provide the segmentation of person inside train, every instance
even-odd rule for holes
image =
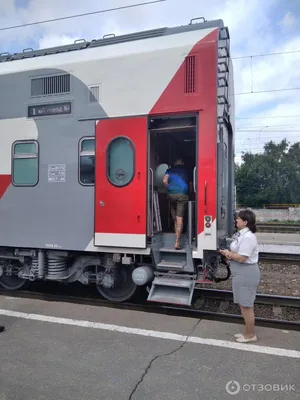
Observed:
[[[189,189],[192,190],[192,184],[188,170],[186,168],[182,159],[178,158],[175,162],[173,167],[167,169],[163,178],[163,183],[167,189],[167,193],[171,208],[171,213],[174,224],[174,228],[176,237],[175,242],[175,249],[180,251],[180,239],[183,228],[183,220],[187,204],[189,199],[188,195],[189,193]]]
[[[254,331],[255,322],[254,307],[254,303],[258,286],[260,282],[260,269],[258,263],[259,255],[257,239],[255,234],[256,230],[256,218],[254,213],[250,210],[241,210],[238,214],[236,221],[236,225],[238,232],[230,246],[230,250],[219,250],[230,262],[230,267],[232,275],[232,287],[234,300],[240,307],[245,323],[245,334],[238,333],[234,336],[238,342],[245,343],[256,341],[257,337]]]

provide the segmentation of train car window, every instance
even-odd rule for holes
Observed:
[[[123,137],[119,137],[112,140],[109,145],[107,149],[107,177],[111,184],[119,187],[123,187],[129,184],[132,180],[134,176],[134,172],[135,152],[132,142],[127,138]]]
[[[83,138],[80,142],[79,165],[79,181],[81,184],[86,186],[95,184],[95,138]]]
[[[12,176],[13,184],[16,186],[33,186],[37,185],[39,176],[38,167],[39,162],[38,157],[38,146],[37,142],[33,141],[25,141],[23,142],[17,142],[13,144]]]

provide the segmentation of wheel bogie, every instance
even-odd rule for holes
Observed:
[[[70,284],[78,281],[85,285],[95,285],[100,295],[110,302],[120,302],[129,301],[136,293],[140,287],[132,280],[132,273],[136,267],[133,256],[132,261],[129,265],[123,265],[120,256],[114,259],[113,255],[107,254],[83,253],[72,253],[60,251],[30,250],[23,250],[13,249],[13,251],[0,254],[0,286],[7,290],[13,291],[21,289],[33,281],[55,281]]]

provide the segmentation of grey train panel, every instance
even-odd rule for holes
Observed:
[[[11,184],[0,201],[0,245],[36,248],[54,248],[68,250],[84,250],[94,236],[94,186],[81,186],[78,180],[78,165],[79,141],[83,136],[95,136],[95,120],[78,122],[81,116],[102,118],[108,116],[98,103],[92,104],[88,103],[89,88],[75,77],[71,75],[71,94],[63,96],[55,96],[51,99],[47,98],[48,102],[63,102],[68,100],[72,102],[72,111],[70,115],[40,117],[35,119],[38,134],[39,152],[39,181],[35,187],[16,187]],[[30,98],[29,85],[32,71],[0,76],[0,119],[9,119],[27,117],[27,108],[29,104],[34,104]],[[48,182],[48,164],[66,164],[66,181],[59,183]],[[57,74],[66,72],[58,69],[34,70],[34,76]],[[46,99],[40,100],[36,99],[34,103],[43,103]]]

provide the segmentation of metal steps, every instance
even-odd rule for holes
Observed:
[[[156,269],[156,276],[152,283],[152,285],[147,300],[150,301],[163,303],[189,306],[191,304],[195,283],[195,273],[194,262],[192,256],[192,248],[188,244],[185,236],[183,235],[180,241],[181,249],[177,251],[174,247],[175,241],[175,234],[165,233],[161,235],[160,239],[153,240],[152,249],[153,259]]]
[[[158,250],[155,258],[156,268],[159,271],[175,271],[182,270],[183,272],[192,273],[194,272],[194,268],[193,261],[191,254],[191,249],[187,246],[186,239],[183,235],[180,242],[181,248],[179,251],[174,248],[175,239],[175,235],[171,234],[163,234],[162,239],[162,244]],[[188,256],[190,252],[190,257]]]
[[[176,278],[156,277],[152,283],[152,286],[148,298],[149,301],[189,306],[191,305],[192,298],[195,285],[195,281],[190,279]]]
[[[186,249],[184,248],[179,249],[181,250],[176,250],[175,248],[167,247],[163,247],[159,249],[161,253],[182,253],[186,254]]]
[[[181,262],[171,261],[162,260],[161,262],[157,264],[157,268],[161,270],[161,269],[170,270],[182,270],[186,264],[185,262]]]

